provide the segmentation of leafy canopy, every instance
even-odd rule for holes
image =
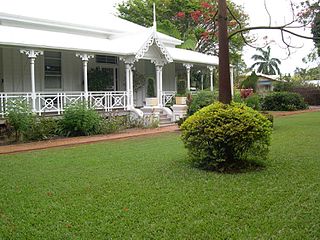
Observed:
[[[186,49],[194,50],[199,52],[216,55],[218,52],[218,29],[216,20],[217,18],[217,2],[213,0],[204,1],[200,0],[129,0],[118,5],[119,16],[124,19],[148,27],[152,26],[153,21],[152,4],[155,3],[157,7],[157,23],[158,31],[182,40],[185,42],[179,47]],[[244,43],[240,35],[231,38],[230,47],[231,59],[233,64],[243,64],[241,57]],[[228,0],[228,6],[234,16],[243,26],[247,26],[248,17],[244,12],[242,8]],[[229,13],[229,25],[228,30],[231,32],[240,27]]]
[[[263,48],[259,48],[256,50],[260,53],[252,56],[252,58],[255,62],[256,61],[251,67],[251,69],[253,69],[257,68],[257,72],[260,73],[268,75],[274,75],[279,74],[280,76],[280,71],[279,66],[281,63],[281,61],[279,59],[275,58],[271,58],[271,53],[270,55],[271,50],[269,45],[266,50],[261,49]]]

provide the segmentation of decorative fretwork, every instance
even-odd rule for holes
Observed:
[[[163,62],[165,63],[169,63],[173,62],[173,60],[169,53],[166,49],[165,47],[159,39],[156,33],[157,32],[153,32],[148,39],[140,49],[136,55],[135,56],[135,57],[137,60],[142,59],[149,50],[150,47],[155,43],[158,47],[163,55],[164,55]]]
[[[173,104],[174,97],[176,94],[176,92],[174,91],[163,91],[162,94],[162,102],[163,106],[165,106]]]
[[[85,102],[85,92],[59,92],[55,93],[49,92],[36,92],[36,106],[35,113],[40,115],[48,113],[53,114],[62,114],[67,106],[80,102]],[[128,94],[124,91],[109,91],[105,92],[88,92],[88,102],[89,106],[95,109],[108,112],[116,109],[120,109],[127,110]],[[32,97],[32,93],[0,93],[0,113],[1,117],[4,117],[7,111],[9,101],[11,103],[19,102],[23,101],[30,105],[31,109]]]

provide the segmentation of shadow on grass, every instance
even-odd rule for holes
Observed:
[[[215,166],[202,166],[204,167],[193,165],[192,163],[192,166],[201,170],[208,172],[214,172],[222,174],[240,174],[253,172],[257,172],[265,170],[266,166],[267,165],[263,162],[256,160],[244,160],[242,161],[238,161],[232,164],[226,165],[227,164],[222,165],[222,164]]]

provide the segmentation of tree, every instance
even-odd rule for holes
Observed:
[[[217,31],[219,46],[218,50],[219,54],[219,100],[224,103],[230,103],[232,99],[231,93],[230,76],[230,61],[229,56],[232,51],[232,46],[229,50],[229,40],[231,44],[236,39],[243,41],[246,44],[253,47],[252,43],[252,39],[248,38],[248,32],[256,30],[278,30],[288,51],[288,56],[290,53],[290,49],[294,47],[286,37],[287,36],[294,36],[306,39],[310,39],[319,42],[320,38],[317,34],[314,36],[308,36],[300,34],[294,31],[294,29],[301,28],[305,28],[311,25],[311,21],[303,20],[302,12],[296,13],[296,9],[302,9],[296,6],[290,1],[290,5],[292,12],[292,19],[286,23],[281,25],[271,25],[271,17],[265,3],[264,5],[269,17],[269,24],[264,26],[247,26],[245,21],[245,25],[233,10],[232,12],[232,4],[226,0],[210,0],[209,4],[216,7],[215,12],[210,19],[205,19],[210,25],[217,27]],[[129,2],[125,3],[127,15],[134,11],[136,15],[140,14],[139,19],[144,19],[144,12],[149,11],[151,17],[151,4],[149,4],[148,8],[141,9],[144,5],[144,2],[154,2],[161,8],[159,9],[165,14],[160,18],[171,20],[171,18],[164,15],[168,12],[172,12],[173,7],[169,9],[165,7],[171,2],[176,2],[176,6],[186,6],[190,9],[197,9],[193,6],[200,0],[192,0],[188,1],[182,0],[130,0]],[[318,11],[319,11],[319,0],[311,1],[307,0],[308,3]],[[199,20],[199,12],[195,11],[193,12],[194,18]],[[314,19],[315,14],[310,13],[310,10],[306,18],[309,20],[308,15],[312,19]],[[131,4],[136,2],[135,8],[130,8]],[[183,17],[183,12],[178,11],[178,14]],[[117,9],[121,12],[121,6]],[[119,16],[125,18],[121,13]],[[129,20],[136,22],[133,18]],[[142,10],[137,11],[139,8]],[[177,33],[180,31],[174,31]]]
[[[320,78],[320,66],[319,66],[312,68],[308,69],[302,68],[297,68],[295,69],[293,79],[297,81],[312,80],[319,80]]]
[[[282,64],[281,63],[281,61],[279,59],[275,58],[271,58],[270,54],[271,48],[270,50],[270,46],[268,46],[266,51],[261,48],[257,48],[257,51],[261,54],[256,54],[252,56],[252,59],[256,61],[251,67],[251,69],[253,69],[257,68],[257,72],[260,73],[268,75],[274,75],[279,74],[280,76],[280,70],[278,65]]]
[[[301,4],[296,7],[299,11],[298,16],[299,22],[306,26],[310,26],[312,34],[313,34],[315,46],[318,50],[318,56],[320,56],[320,1],[318,0],[306,0],[299,3]]]
[[[192,0],[188,1],[182,0],[130,0],[118,5],[119,16],[122,18],[139,24],[148,27],[152,26],[153,21],[152,8],[153,1],[155,2],[157,7],[157,23],[158,31],[185,41],[180,47],[186,49],[194,50],[199,52],[216,55],[218,54],[218,32],[217,21],[211,20],[216,18],[217,12],[217,2],[214,0]],[[242,50],[244,43],[240,37],[234,37],[230,43],[230,53],[232,65],[243,66],[242,55]],[[247,25],[248,16],[243,11],[243,9],[230,1],[228,1],[229,7],[233,12],[242,24],[243,26]],[[237,26],[236,22],[231,20],[232,16],[228,12],[229,24],[228,22],[229,31],[235,30]]]

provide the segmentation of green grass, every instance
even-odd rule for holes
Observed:
[[[237,174],[221,174],[192,169],[186,162],[186,153],[177,133],[165,134],[152,137],[102,143],[62,149],[55,149],[4,156],[0,156],[0,239],[320,239],[320,118],[320,113],[309,113],[288,117],[276,118],[270,156],[264,170]]]

